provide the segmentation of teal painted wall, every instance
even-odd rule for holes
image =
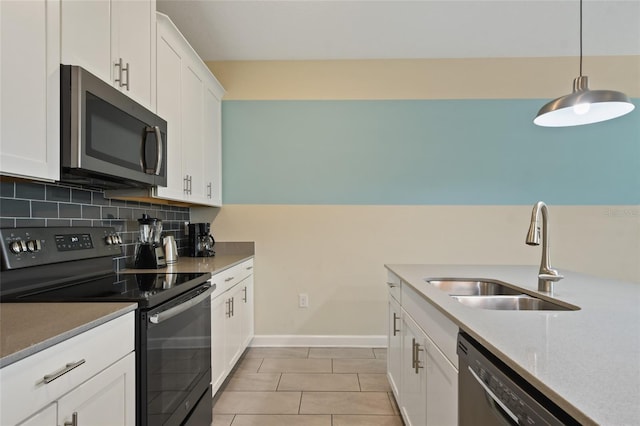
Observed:
[[[631,114],[612,121],[570,128],[539,128],[531,120],[544,101],[537,99],[521,100],[456,100],[222,101],[223,151],[223,202],[227,204],[469,205],[508,205],[529,204],[540,199],[559,205],[640,205],[640,99],[633,99],[637,108]]]

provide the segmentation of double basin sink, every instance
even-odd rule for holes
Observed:
[[[526,293],[517,287],[493,280],[479,279],[434,278],[424,280],[429,284],[445,292],[460,303],[473,308],[495,310],[564,311],[579,310],[580,308],[560,301],[544,299]]]

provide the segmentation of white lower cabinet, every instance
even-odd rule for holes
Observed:
[[[457,426],[458,373],[455,351],[457,328],[454,323],[440,313],[414,290],[390,272],[388,281],[392,287],[389,293],[387,375],[406,426]]]
[[[400,408],[407,426],[420,426],[427,425],[428,396],[427,395],[427,376],[425,367],[426,361],[425,349],[426,345],[427,337],[417,324],[403,311],[402,320],[402,367],[400,392],[401,396]]]
[[[134,425],[135,406],[129,401],[135,401],[135,356],[133,352],[124,358],[81,385],[58,401],[59,424],[68,425],[81,425],[85,424],[98,426],[125,425]]]
[[[53,425],[63,426],[72,425],[112,425],[135,426],[135,389],[134,312],[126,314],[0,369],[0,425],[38,426]]]
[[[427,425],[457,425],[458,374],[458,370],[454,367],[431,340],[427,338],[426,343],[426,360],[427,394],[427,406],[435,409],[427,409]]]
[[[402,371],[401,367],[402,347],[402,323],[400,303],[390,295],[388,303],[389,323],[389,331],[387,355],[387,374],[390,385],[398,403],[401,404],[399,397],[399,391]]]
[[[211,311],[212,349],[212,385],[213,395],[217,391],[233,368],[252,339],[254,334],[253,271],[253,260],[249,260],[229,269],[216,274],[212,278],[212,282],[216,285],[216,289],[212,295]]]
[[[53,425],[57,425],[57,403],[52,403],[32,416],[28,419],[18,424],[18,426],[36,426]]]

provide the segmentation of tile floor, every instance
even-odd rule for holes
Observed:
[[[213,426],[403,426],[402,421],[386,377],[386,349],[368,348],[300,348],[296,347],[274,348],[249,348],[214,400],[213,415]]]

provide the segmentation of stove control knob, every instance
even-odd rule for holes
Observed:
[[[105,237],[105,241],[107,245],[111,245],[115,244],[115,241],[113,236],[111,235],[109,235]]]
[[[39,240],[30,240],[26,242],[27,250],[29,252],[37,252],[41,250],[41,245]]]
[[[123,243],[122,239],[120,235],[115,235],[116,242],[117,244],[121,244]]]
[[[11,242],[9,247],[11,252],[17,254],[21,253],[22,251],[26,251],[26,247],[25,245],[25,250],[23,250],[24,241],[20,240],[15,241]]]

